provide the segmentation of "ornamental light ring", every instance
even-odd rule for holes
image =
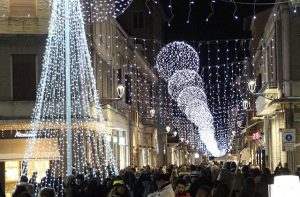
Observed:
[[[175,101],[179,95],[181,91],[188,87],[203,87],[203,81],[199,74],[193,70],[181,70],[174,73],[170,79],[169,77],[168,86],[168,92],[172,97]]]
[[[177,71],[182,70],[192,70],[196,72],[200,71],[199,70],[199,57],[197,53],[194,48],[184,42],[175,41],[175,42],[170,43],[165,46],[162,48],[157,56],[155,67],[157,70],[160,76],[161,77],[168,81],[171,76]]]

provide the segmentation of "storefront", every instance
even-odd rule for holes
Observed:
[[[129,143],[129,135],[128,131],[123,130],[119,129],[112,129],[111,131],[111,135],[107,136],[107,139],[111,144],[113,148],[113,153],[117,163],[117,165],[119,169],[123,169],[131,164],[129,159],[130,159],[129,154],[130,156]]]
[[[139,167],[143,167],[149,165],[151,168],[153,163],[152,158],[152,152],[154,149],[154,147],[152,147],[153,135],[148,128],[143,131],[139,132],[139,137],[138,135],[139,142],[139,146],[138,150],[139,156],[138,154],[139,162]]]
[[[21,175],[23,162],[25,155],[26,148],[30,134],[26,131],[2,130],[0,136],[0,171],[5,173],[0,173],[0,177],[1,183],[4,188],[7,197],[10,197],[14,189],[16,184],[18,184]],[[52,160],[58,159],[60,154],[59,152],[57,140],[53,138],[45,138],[36,140],[26,159],[28,159],[27,165],[28,167],[27,175],[29,179],[35,171],[37,174],[37,181],[39,182],[45,175],[46,170],[50,168],[50,164]],[[48,159],[51,158],[51,160]]]

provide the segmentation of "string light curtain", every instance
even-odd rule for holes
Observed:
[[[50,169],[51,173],[51,180],[48,186],[54,186],[55,182],[55,177],[65,177],[68,175],[66,171],[67,166],[66,161],[66,157],[67,147],[72,147],[73,161],[72,166],[82,174],[88,168],[92,169],[92,175],[99,178],[102,182],[106,176],[113,174],[118,174],[110,143],[107,139],[108,133],[105,127],[105,124],[96,87],[96,83],[91,64],[91,58],[88,49],[80,1],[78,0],[70,0],[70,18],[66,18],[69,22],[69,26],[65,23],[66,17],[65,0],[53,0],[51,7],[51,16],[48,36],[42,68],[41,78],[37,93],[37,98],[32,116],[32,121],[30,135],[34,136],[28,140],[24,161],[30,161],[35,160],[32,156],[34,151],[42,151],[50,146],[58,146],[59,151],[59,156],[54,158],[51,153],[44,155],[45,160],[53,161]],[[66,90],[66,69],[67,57],[70,61],[70,75],[71,121],[72,136],[71,145],[66,139],[66,99],[67,95]],[[67,48],[65,44],[65,31],[69,31],[70,35],[70,56],[66,57],[65,53]],[[55,139],[55,144],[44,143],[44,146],[39,150],[36,149],[36,144],[41,139]],[[26,174],[30,164],[29,163],[23,166],[23,173]]]

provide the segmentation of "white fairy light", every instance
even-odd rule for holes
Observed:
[[[203,87],[203,81],[201,77],[195,71],[191,70],[182,70],[175,72],[172,76],[168,81],[168,92],[175,101],[181,91],[187,87],[193,86],[196,87]]]
[[[80,0],[82,3],[83,10],[84,14],[84,18],[89,22],[95,22],[107,20],[108,18],[113,17],[115,18],[122,14],[131,4],[134,0]]]
[[[91,59],[85,34],[85,30],[81,8],[80,0],[69,0],[69,9],[65,9],[65,0],[53,0],[51,6],[51,14],[48,38],[42,67],[41,78],[37,94],[37,98],[32,116],[31,133],[31,137],[28,141],[24,158],[25,162],[38,159],[33,156],[33,150],[39,147],[35,152],[44,151],[49,153],[42,156],[46,160],[54,160],[52,168],[55,177],[61,177],[65,178],[68,174],[65,168],[66,154],[67,147],[71,147],[66,138],[66,61],[70,59],[70,79],[71,113],[72,141],[71,143],[73,159],[72,165],[82,174],[87,163],[89,162],[94,174],[99,171],[100,181],[104,181],[104,176],[107,171],[106,166],[111,164],[111,170],[113,174],[118,174],[113,154],[109,143],[106,138],[107,132],[99,101],[93,69],[91,63]],[[66,42],[65,31],[70,32],[70,56],[66,58],[65,53],[67,45],[61,44]],[[28,162],[29,166],[23,165],[23,173],[26,174],[32,162]],[[60,152],[46,151],[50,147],[57,147]],[[70,18],[65,18],[65,15],[69,10]],[[41,140],[45,141],[43,145],[37,146]],[[50,185],[54,185],[54,178]],[[49,144],[51,139],[53,143]]]
[[[206,95],[202,86],[202,78],[197,74],[199,67],[199,59],[198,55],[192,47],[182,42],[174,42],[163,47],[157,57],[156,67],[161,77],[168,81],[168,90],[173,99],[176,100],[179,107],[185,114],[190,121],[197,125],[199,134],[207,149],[213,156],[219,156],[226,152],[224,150],[219,150],[217,142],[214,136],[215,130],[213,124],[213,117],[207,105],[207,100]]]
[[[168,81],[169,79],[176,71],[181,70],[193,70],[198,73],[199,67],[199,58],[197,53],[194,49],[194,48],[184,42],[180,42],[176,41],[171,43],[170,43],[165,46],[162,48],[157,56],[156,60],[156,64],[155,66],[160,76],[161,77]]]

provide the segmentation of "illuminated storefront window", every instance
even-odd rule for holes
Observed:
[[[20,162],[18,161],[8,161],[6,162],[5,163],[5,181],[8,182],[17,182],[19,180],[20,174]]]
[[[20,162],[18,161],[6,161],[5,164],[5,192],[7,197],[11,197],[11,195],[15,188],[15,186],[19,181],[21,169],[20,168]]]
[[[129,136],[128,132],[127,132],[123,130],[113,130],[112,133],[113,136],[107,136],[108,140],[112,145],[113,149],[113,153],[120,169],[124,169],[125,167],[129,166]]]

